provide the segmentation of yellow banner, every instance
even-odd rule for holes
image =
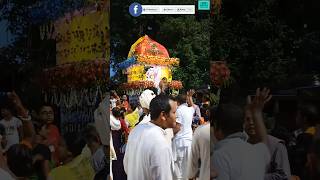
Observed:
[[[73,17],[69,21],[66,17],[64,20],[55,22],[56,39],[57,65],[71,62],[86,61],[104,58],[109,59],[109,52],[110,47],[109,38],[109,15],[107,11],[102,11],[100,12],[92,12],[85,15],[80,15]]]

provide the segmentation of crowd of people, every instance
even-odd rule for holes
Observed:
[[[241,97],[220,102],[219,106],[210,106],[209,99],[204,94],[199,102],[193,90],[177,95],[167,95],[165,91],[151,90],[145,90],[139,95],[138,103],[129,102],[127,95],[118,96],[115,90],[111,92],[110,122],[112,131],[111,146],[114,158],[110,161],[111,167],[110,172],[114,180],[121,179],[186,179],[247,180],[315,180],[319,179],[320,166],[319,162],[320,152],[320,125],[319,112],[316,104],[304,102],[298,105],[295,120],[296,130],[292,132],[288,128],[277,125],[269,126],[266,116],[265,106],[272,98],[269,89],[257,89],[255,96]],[[199,119],[204,119],[204,123],[200,123]]]
[[[96,128],[95,124],[90,124],[84,129],[79,137],[70,141],[66,141],[60,133],[59,125],[56,125],[55,108],[48,104],[41,105],[38,110],[31,113],[23,104],[18,95],[14,92],[9,92],[5,101],[1,105],[0,138],[0,180],[7,180],[15,179],[28,180],[62,180],[60,179],[77,180],[82,179],[86,180],[90,179],[103,180],[107,179],[109,167],[109,158],[106,143],[101,136]],[[105,113],[108,111],[105,105]],[[103,121],[107,122],[106,117]],[[106,132],[107,126],[104,127]],[[99,106],[103,106],[102,102]]]
[[[119,96],[115,91],[111,91],[110,106],[111,146],[110,173],[113,180],[125,180],[150,179],[167,180],[174,179],[178,180],[191,179],[210,179],[210,124],[209,119],[210,105],[209,94],[196,93],[193,89],[185,93],[169,95],[169,91],[166,87],[166,80],[164,77],[159,85],[159,89],[145,89],[138,97],[138,103],[131,99],[125,94]]]
[[[211,161],[212,177],[218,180],[256,180],[260,179],[269,180],[316,180],[320,179],[319,148],[320,142],[319,137],[320,129],[317,125],[319,123],[319,112],[316,105],[305,102],[298,106],[296,117],[296,121],[298,129],[290,134],[288,128],[276,126],[270,129],[266,129],[266,119],[264,113],[264,106],[271,99],[270,90],[265,89],[257,89],[255,97],[248,96],[247,101],[243,100],[231,100],[221,103],[211,111],[212,129],[215,132],[211,134],[213,154]]]
[[[170,94],[162,89],[165,85],[164,81],[160,89],[146,89],[137,97],[137,101],[131,96],[124,94],[120,96],[114,90],[101,102],[94,113],[95,123],[84,128],[78,138],[66,141],[60,133],[59,127],[56,123],[55,108],[48,104],[44,104],[32,113],[23,104],[18,95],[14,92],[8,93],[7,101],[1,105],[0,138],[0,179],[9,180],[13,179],[32,180],[88,179],[103,180],[107,179],[120,180],[154,179],[163,180],[205,180],[209,179],[226,180],[320,180],[320,125],[319,112],[317,106],[311,103],[303,103],[298,106],[296,114],[296,130],[291,132],[286,128],[278,126],[267,127],[267,119],[265,115],[265,106],[272,98],[269,89],[257,89],[255,96],[241,97],[220,102],[218,106],[211,106],[209,94],[202,94],[192,90],[178,94]]]

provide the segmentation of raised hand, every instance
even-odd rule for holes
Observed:
[[[22,103],[20,98],[16,93],[14,90],[13,92],[9,92],[8,95],[8,97],[14,105],[18,106],[22,106]]]
[[[195,91],[196,90],[192,89],[187,92],[187,96],[192,97],[195,93]]]
[[[24,107],[20,98],[16,93],[14,90],[12,93],[11,91],[8,95],[8,97],[10,100],[14,105],[17,111],[18,115],[24,118],[28,118],[28,112],[26,108]]]
[[[256,92],[256,96],[252,100],[250,96],[248,96],[247,103],[250,108],[251,109],[255,111],[262,111],[265,105],[272,97],[272,95],[269,95],[270,91],[268,88],[263,88],[263,90],[260,90],[260,88],[257,88]]]
[[[266,128],[264,124],[263,118],[262,111],[265,105],[272,97],[273,96],[269,95],[270,91],[269,89],[265,88],[262,90],[261,91],[259,87],[256,91],[256,95],[252,100],[250,96],[248,96],[247,103],[247,110],[249,110],[251,112],[253,120],[254,120],[256,131],[257,132],[255,137],[252,139],[256,139],[258,141],[255,143],[261,142],[266,143],[267,141],[267,133]]]
[[[188,91],[187,94],[187,103],[189,106],[190,108],[191,106],[194,107],[193,99],[192,98],[195,93],[195,90],[192,89]]]

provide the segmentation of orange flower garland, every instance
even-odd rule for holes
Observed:
[[[179,59],[177,58],[167,58],[155,56],[151,56],[147,55],[148,56],[142,56],[138,55],[137,57],[137,61],[141,63],[157,65],[170,66],[178,66],[179,64]]]
[[[45,69],[41,78],[42,82],[41,83],[44,88],[78,88],[85,87],[94,83],[100,81],[104,82],[109,80],[109,67],[108,63],[104,60],[96,60],[94,61],[81,62],[76,63],[60,65],[53,68]]]
[[[134,89],[141,89],[154,88],[155,86],[153,81],[135,81],[133,82],[128,83],[124,83],[121,85],[121,89],[127,90]],[[178,90],[183,88],[182,82],[174,80],[169,83],[168,84],[168,85],[170,89],[174,89]]]
[[[152,81],[135,81],[133,82],[127,83],[123,83],[121,86],[121,88],[126,90],[129,89],[144,89],[156,87],[154,86],[154,82]]]
[[[172,81],[168,84],[169,88],[178,90],[183,88],[182,82],[180,81],[172,80],[174,81]]]

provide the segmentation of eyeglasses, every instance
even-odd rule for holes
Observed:
[[[42,114],[45,115],[43,114],[49,115],[53,115],[55,113],[51,112],[47,112],[45,111],[40,113]]]

